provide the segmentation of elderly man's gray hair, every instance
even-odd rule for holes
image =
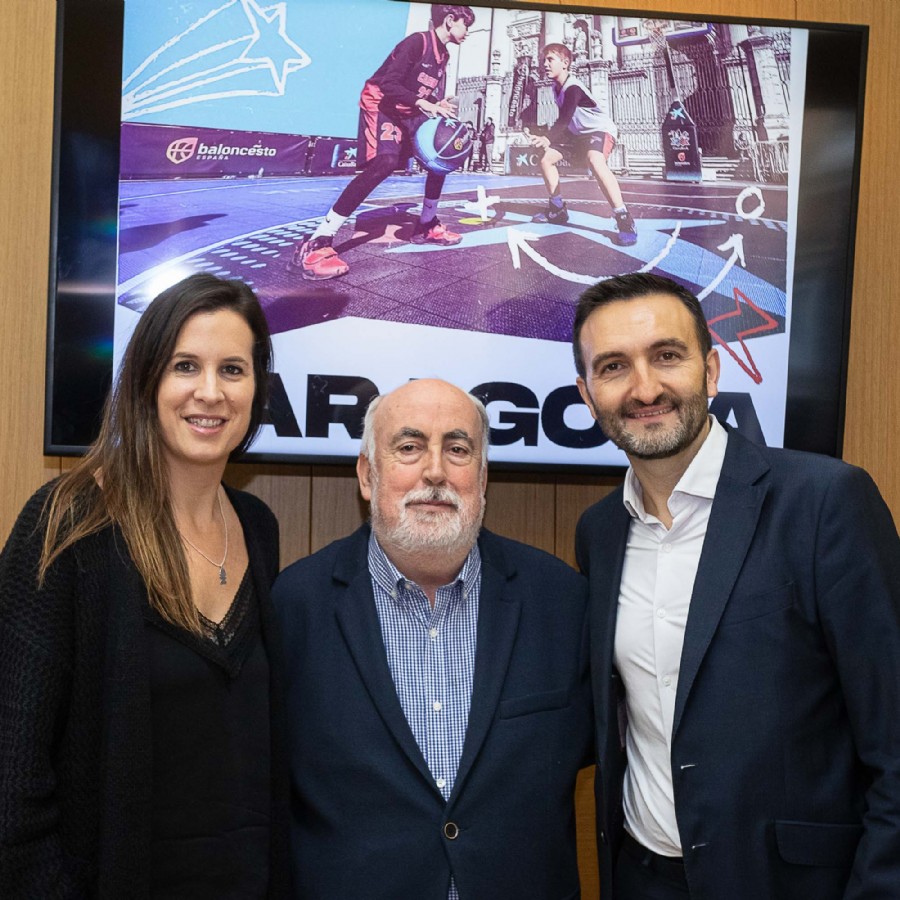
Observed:
[[[386,395],[378,395],[370,403],[365,414],[360,450],[360,454],[366,457],[373,466],[375,465],[374,454],[375,450],[374,417],[379,404]],[[482,469],[487,466],[490,435],[490,427],[489,416],[483,403],[476,397],[471,394],[464,392],[472,403],[478,414],[482,429],[481,440]]]

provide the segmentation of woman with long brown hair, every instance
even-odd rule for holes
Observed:
[[[242,283],[198,273],[158,295],[137,322],[95,444],[71,471],[40,489],[22,511],[0,559],[0,897],[12,898],[255,898],[287,896],[287,784],[277,659],[267,595],[278,568],[278,528],[271,511],[257,498],[221,485],[225,464],[249,446],[261,424],[272,352],[268,327],[254,292]]]

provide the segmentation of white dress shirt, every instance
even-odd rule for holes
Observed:
[[[710,433],[669,497],[668,507],[673,523],[669,530],[644,508],[640,483],[631,468],[626,474],[623,501],[632,517],[621,580],[614,650],[616,667],[625,684],[628,724],[626,736],[627,766],[624,785],[625,828],[640,844],[661,855],[679,857],[682,851],[675,813],[671,759],[674,708],[685,629],[692,591],[727,443],[727,433],[712,416]]]

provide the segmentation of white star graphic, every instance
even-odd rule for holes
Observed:
[[[183,106],[239,96],[279,96],[284,94],[288,75],[312,63],[310,57],[287,33],[287,4],[281,1],[264,7],[255,0],[227,0],[224,4],[204,15],[154,49],[123,81],[122,117],[125,121]],[[255,73],[269,73],[274,87],[268,90],[251,77]]]
[[[289,74],[308,65],[310,61],[308,55],[286,33],[286,4],[282,2],[263,8],[254,0],[240,0],[253,30],[251,42],[239,58],[242,62],[261,65],[270,69],[274,83],[279,94],[284,94],[286,80]]]

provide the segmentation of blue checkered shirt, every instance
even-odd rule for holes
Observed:
[[[476,544],[470,552],[459,574],[453,582],[438,589],[433,609],[424,591],[401,574],[384,554],[373,533],[369,540],[368,561],[376,607],[390,671],[404,713],[437,787],[446,801],[452,792],[465,738],[473,684],[477,625],[481,580],[481,558]],[[447,900],[459,900],[455,883],[452,879]]]

